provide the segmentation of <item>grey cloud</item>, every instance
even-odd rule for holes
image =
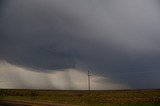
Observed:
[[[151,1],[147,0],[134,1],[130,0],[88,0],[82,0],[78,1],[72,0],[38,0],[40,1],[34,0],[13,0],[15,1],[8,0],[2,8],[0,20],[0,59],[5,60],[10,63],[29,68],[34,68],[40,70],[50,70],[70,68],[80,68],[86,70],[91,70],[95,73],[110,77],[113,81],[125,83],[133,88],[149,88],[160,87],[158,78],[160,73],[159,72],[160,49],[159,45],[160,37],[159,39],[160,30],[159,32],[160,22],[160,14],[158,14],[159,8],[156,4],[156,0]]]
[[[61,68],[74,67],[74,57],[71,53],[66,53],[67,49],[69,52],[70,47],[65,47],[65,46],[70,39],[72,39],[72,33],[68,31],[67,27],[61,20],[57,18],[54,14],[46,13],[45,9],[39,10],[39,8],[35,8],[34,5],[36,4],[31,5],[31,8],[24,4],[22,2],[14,6],[14,2],[13,1],[13,5],[8,8],[3,9],[5,11],[2,18],[1,27],[1,41],[2,39],[1,46],[1,59],[4,59],[14,64],[22,65],[30,67],[38,67],[46,69],[57,69]],[[24,6],[22,9],[21,4]],[[28,9],[30,10],[29,12]]]

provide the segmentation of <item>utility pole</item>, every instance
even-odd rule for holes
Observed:
[[[90,91],[91,90],[90,83],[90,75],[91,77],[89,70],[88,72],[88,90]]]
[[[89,70],[88,73],[88,89],[89,93],[88,91],[89,95],[89,102],[91,101],[90,98],[91,100],[90,91],[91,90],[90,83],[90,75],[91,77]]]

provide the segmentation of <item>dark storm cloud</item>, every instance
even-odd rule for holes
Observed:
[[[13,1],[8,2],[8,7],[4,7],[4,11],[1,24],[1,51],[1,59],[10,62],[10,63],[19,65],[32,68],[47,69],[47,70],[56,69],[74,68],[76,63],[74,61],[85,54],[87,58],[90,54],[90,52],[94,52],[98,45],[90,40],[85,39],[80,37],[81,35],[75,31],[70,27],[76,25],[76,23],[67,24],[73,19],[68,18],[62,15],[66,15],[64,14],[56,13],[63,10],[54,10],[54,8],[46,7],[47,4],[39,4],[45,2],[39,2],[35,3],[30,1],[24,2],[18,0],[17,2],[11,2]],[[30,7],[27,6],[30,5]]]
[[[4,8],[4,13],[2,19],[0,28],[1,30],[1,46],[0,44],[1,50],[0,55],[1,59],[2,59],[6,60],[11,63],[28,67],[36,68],[51,69],[56,69],[63,68],[74,67],[75,64],[74,59],[74,54],[67,52],[68,50],[69,52],[70,47],[65,47],[66,44],[71,44],[72,39],[72,34],[67,27],[63,21],[62,21],[53,14],[50,15],[51,12],[52,14],[52,10],[46,11],[48,10],[43,9],[43,7],[37,7],[35,3],[31,4],[30,5],[30,1],[25,3],[29,3],[30,7],[29,7],[22,2],[17,0],[18,4],[14,4],[14,2],[8,7]],[[8,2],[9,3],[13,1]],[[39,9],[42,8],[41,10]]]
[[[134,88],[149,88],[160,87],[158,76],[160,75],[159,69],[160,59],[159,38],[160,30],[159,32],[160,22],[160,15],[158,14],[159,8],[156,4],[156,0],[152,2],[148,0],[133,1],[131,0],[124,0],[120,1],[116,0],[97,0],[81,0],[77,1],[73,0],[34,0],[8,0],[5,6],[2,6],[0,21],[0,59],[16,65],[31,68],[47,70],[63,69],[68,68],[79,68],[87,70],[93,70],[94,73],[103,75],[109,77],[114,81],[124,83]]]

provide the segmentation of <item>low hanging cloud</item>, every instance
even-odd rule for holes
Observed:
[[[158,0],[107,0],[81,0],[79,1],[71,0],[7,0],[1,0],[0,5],[0,60],[19,67],[23,67],[34,72],[50,73],[55,70],[76,69],[85,71],[90,69],[94,74],[109,78],[111,82],[109,83],[117,83],[124,84],[132,88],[159,88],[160,86],[159,82],[160,70],[159,66],[160,62],[160,48],[159,44],[160,40],[159,33],[160,35],[160,16],[159,11],[160,9]]]
[[[0,64],[1,69],[0,74],[0,84],[1,88],[6,88],[11,89],[15,88],[16,89],[51,89],[70,90],[84,90],[88,89],[87,80],[87,74],[84,72],[80,70],[72,69],[67,69],[59,71],[55,70],[53,72],[49,73],[41,73],[21,67],[18,67],[15,65],[10,64],[4,61],[1,61]],[[92,75],[91,80],[92,78],[91,85],[92,90],[96,90],[115,89],[122,89],[129,88],[128,86],[123,84],[117,83],[110,83],[110,79],[109,78],[101,77],[103,76]]]

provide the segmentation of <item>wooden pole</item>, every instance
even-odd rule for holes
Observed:
[[[90,91],[91,90],[90,83],[90,75],[91,77],[89,70],[88,72],[88,90]]]
[[[91,88],[90,83],[90,75],[91,77],[89,70],[88,73],[88,85],[89,97],[89,104],[91,100],[90,99],[90,92]]]

